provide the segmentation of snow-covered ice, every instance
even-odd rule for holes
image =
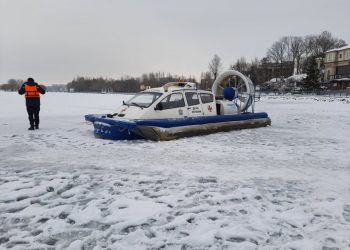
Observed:
[[[42,99],[40,130],[29,131],[24,98],[14,93],[0,92],[0,249],[221,249],[350,249],[350,100],[346,98],[306,97],[263,97],[256,105],[256,110],[268,112],[272,120],[272,127],[234,131],[165,142],[137,141],[111,141],[94,138],[92,125],[86,124],[82,115],[90,113],[109,113],[129,96],[112,94],[48,93]]]

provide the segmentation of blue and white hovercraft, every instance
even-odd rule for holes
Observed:
[[[94,123],[94,133],[97,137],[115,140],[127,140],[142,139],[158,141],[175,139],[185,137],[208,134],[216,132],[227,131],[238,129],[253,128],[271,125],[271,121],[266,112],[254,113],[255,95],[254,86],[250,79],[239,72],[234,70],[229,70],[219,75],[213,84],[212,91],[197,90],[194,83],[184,82],[173,82],[165,84],[164,87],[148,89],[137,94],[123,104],[114,114],[94,115],[90,114],[85,116],[86,121]],[[250,107],[251,111],[247,111]]]

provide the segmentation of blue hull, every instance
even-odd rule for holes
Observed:
[[[265,112],[259,113],[247,113],[232,115],[223,115],[213,116],[170,119],[135,119],[109,118],[105,115],[86,115],[85,117],[86,121],[92,122],[94,126],[94,132],[96,136],[104,139],[121,140],[149,139],[152,140],[169,140],[183,137],[206,134],[223,131],[229,131],[235,129],[240,129],[267,126],[271,124],[271,120]]]
[[[116,124],[112,125],[107,122],[103,121],[95,121],[94,123],[93,121],[94,128],[94,132],[95,136],[101,138],[105,139],[118,140],[131,140],[144,139],[144,138],[134,133],[133,130],[128,129],[122,126]],[[89,120],[86,118],[87,122],[92,120]],[[104,118],[98,118],[100,120]]]

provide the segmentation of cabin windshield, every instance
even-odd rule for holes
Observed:
[[[152,105],[162,94],[163,93],[155,92],[140,92],[124,103],[129,106],[136,106],[144,108],[146,108]]]

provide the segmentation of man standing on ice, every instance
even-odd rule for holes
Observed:
[[[26,104],[27,111],[30,124],[29,130],[39,129],[39,123],[40,101],[40,94],[45,94],[45,88],[39,85],[35,82],[33,78],[28,78],[27,82],[25,82],[17,92],[21,95],[25,94]]]

